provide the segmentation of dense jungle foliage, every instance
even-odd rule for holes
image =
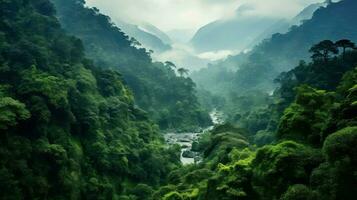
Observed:
[[[140,45],[134,38],[130,38],[126,35],[111,21],[109,17],[102,14],[95,8],[86,8],[84,0],[51,0],[55,5],[57,9],[57,15],[60,21],[68,32],[78,37],[83,41],[85,48],[85,52],[88,57],[94,60],[97,65],[104,68],[108,68],[118,70],[122,73],[125,81],[134,94],[136,103],[151,115],[154,120],[164,129],[174,129],[191,130],[201,126],[208,126],[210,123],[208,112],[202,109],[197,100],[195,87],[195,83],[191,79],[185,75],[186,71],[177,67],[171,62],[159,63],[161,62],[153,62],[150,56],[150,51],[140,47]]]
[[[251,91],[245,96],[233,95],[231,104],[221,96],[202,90],[199,95],[206,106],[218,105],[228,113],[228,122],[203,133],[198,141],[192,144],[192,150],[203,157],[201,162],[184,166],[180,163],[180,147],[176,145],[170,146],[164,143],[160,128],[191,129],[200,125],[206,125],[207,113],[201,110],[195,96],[194,82],[184,75],[185,69],[177,76],[172,62],[158,63],[152,61],[147,50],[135,47],[134,43],[97,10],[84,7],[84,1],[14,0],[0,0],[0,199],[8,200],[27,199],[93,199],[136,200],[325,200],[354,200],[357,194],[357,51],[353,41],[346,39],[324,40],[310,46],[311,62],[301,61],[298,66],[275,77],[277,88],[272,94]],[[72,21],[64,19],[67,14],[71,16]]]
[[[355,147],[357,143],[357,109],[356,105],[357,95],[357,68],[349,67],[352,63],[356,67],[357,51],[347,51],[341,56],[328,59],[315,59],[312,63],[308,64],[301,62],[299,66],[289,72],[280,75],[279,79],[281,86],[276,90],[280,102],[259,113],[253,113],[250,120],[244,123],[247,129],[239,128],[237,119],[234,125],[228,123],[224,125],[216,126],[214,130],[204,135],[194,149],[202,154],[204,158],[203,162],[199,164],[177,169],[170,173],[168,185],[162,187],[154,193],[153,199],[177,200],[196,199],[222,200],[245,199],[318,200],[355,199],[357,183],[357,152]],[[271,118],[277,121],[273,128],[269,127],[268,123]],[[262,126],[261,120],[265,120]]]
[[[136,107],[131,92],[123,83],[121,75],[116,71],[101,69],[93,65],[91,61],[85,58],[81,41],[74,37],[66,35],[54,15],[55,9],[48,0],[0,0],[0,7],[0,136],[0,199],[118,199],[122,195],[129,194],[140,199],[141,195],[148,196],[154,187],[162,183],[169,172],[180,165],[178,149],[165,147],[157,126],[148,118],[146,113]]]
[[[310,61],[310,56],[309,49],[315,44],[326,39],[336,41],[346,38],[357,43],[357,27],[354,22],[357,16],[357,1],[353,0],[331,1],[328,6],[319,8],[313,15],[311,19],[304,21],[301,25],[291,27],[287,33],[277,33],[266,39],[248,52],[229,57],[225,60],[219,61],[193,74],[192,77],[198,87],[211,92],[213,96],[223,97],[225,105],[230,107],[243,99],[254,99],[254,106],[262,105],[261,98],[265,98],[258,93],[272,93],[277,86],[274,81],[279,74],[286,71],[292,70],[300,60],[305,60]],[[347,67],[354,67],[354,65],[350,65]],[[217,102],[208,102],[212,104]],[[231,108],[226,109],[231,111]],[[253,98],[256,96],[260,98]]]

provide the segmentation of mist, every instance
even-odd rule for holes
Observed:
[[[170,50],[163,52],[154,51],[153,58],[159,61],[171,60],[179,66],[187,68],[191,71],[195,71],[205,67],[208,63],[223,59],[230,55],[234,55],[247,50],[245,47],[267,27],[271,25],[264,21],[257,24],[255,28],[259,30],[254,34],[252,30],[252,37],[242,38],[239,39],[243,41],[233,41],[237,43],[241,43],[244,47],[220,48],[216,48],[199,51],[191,42],[192,38],[206,25],[219,20],[224,22],[233,19],[238,19],[242,21],[260,18],[271,19],[270,23],[284,19],[289,19],[293,17],[309,4],[321,2],[321,0],[253,0],[194,0],[190,1],[178,0],[87,0],[87,6],[100,8],[101,12],[111,17],[114,23],[121,21],[137,25],[145,23],[152,24],[170,37],[172,41]],[[228,43],[234,40],[234,37],[229,37]],[[150,48],[144,44],[143,47]],[[241,27],[246,29],[249,27]],[[135,37],[135,34],[130,36]]]
[[[312,3],[321,2],[321,0],[244,0],[194,0],[190,1],[178,0],[87,0],[87,5],[97,7],[104,13],[108,15],[115,20],[119,18],[134,23],[144,21],[148,22],[156,26],[166,32],[175,29],[191,29],[195,30],[208,23],[218,19],[232,16],[237,8],[244,4],[249,5],[251,8],[247,14],[252,15],[283,17],[287,18],[292,17],[307,5]]]

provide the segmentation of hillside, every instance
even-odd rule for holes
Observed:
[[[95,63],[104,68],[108,68],[118,70],[122,73],[124,79],[134,94],[137,104],[151,115],[154,120],[164,129],[180,129],[187,130],[194,129],[200,126],[204,127],[210,124],[208,113],[201,108],[195,95],[195,85],[191,79],[184,76],[178,76],[175,67],[166,63],[153,62],[150,56],[150,52],[143,48],[137,47],[136,43],[112,23],[109,17],[101,14],[98,9],[85,7],[84,1],[70,0],[52,0],[57,8],[57,15],[65,30],[81,39],[84,45],[86,55],[95,61]]]
[[[160,53],[167,51],[171,49],[170,43],[170,39],[164,34],[161,31],[154,27],[149,25],[144,25],[143,27],[121,21],[116,20],[116,25],[126,34],[131,37],[136,39],[138,42],[142,44],[142,46],[155,52]],[[163,39],[160,38],[162,37]]]
[[[193,37],[190,42],[194,48],[198,52],[206,52],[224,50],[229,50],[233,52],[237,52],[242,51],[253,42],[253,40],[259,36],[265,30],[269,27],[276,23],[279,19],[263,17],[253,16],[244,16],[245,12],[247,12],[248,7],[244,5],[237,9],[235,16],[228,19],[224,19],[215,21],[204,26],[199,29]]]
[[[134,104],[132,95],[118,72],[96,67],[84,55],[82,43],[79,39],[65,34],[54,15],[55,10],[50,1],[26,0],[0,1],[1,12],[0,17],[0,144],[0,199],[112,199],[123,198],[127,195],[144,195],[130,187],[131,184],[137,184],[146,189],[156,186],[164,181],[169,171],[179,165],[179,156],[176,150],[165,147],[157,126],[139,109]]]
[[[243,93],[249,90],[261,90],[267,92],[271,92],[276,86],[274,82],[275,77],[282,72],[292,69],[300,60],[304,59],[309,60],[310,55],[309,50],[313,44],[326,39],[335,41],[345,37],[353,41],[357,41],[357,28],[354,24],[354,20],[356,16],[357,4],[355,1],[345,0],[340,2],[331,4],[325,8],[323,6],[315,12],[312,19],[305,21],[299,26],[293,26],[290,31],[284,34],[277,33],[270,38],[253,48],[251,52],[234,56],[217,63],[212,66],[204,70],[199,79],[193,76],[194,79],[199,86],[203,86],[211,84],[215,84],[215,88],[220,86],[211,82],[212,76],[219,76],[219,74],[214,74],[210,72],[209,68],[223,68],[234,65],[236,71],[233,79],[229,79],[225,82],[221,82],[217,84],[231,85],[229,87]],[[210,74],[206,80],[204,74]],[[232,60],[239,60],[233,64]],[[209,88],[204,89],[209,90]]]
[[[243,116],[236,118],[239,122],[246,119],[247,128],[236,122],[216,126],[213,130],[205,134],[192,148],[203,156],[203,161],[196,165],[177,169],[170,174],[171,179],[167,185],[162,187],[153,195],[155,199],[191,199],[200,200],[243,199],[250,200],[257,199],[268,200],[272,199],[289,200],[293,199],[330,200],[336,200],[340,199],[353,200],[357,194],[353,188],[357,186],[357,182],[354,176],[356,172],[357,154],[355,147],[357,140],[356,90],[357,78],[357,69],[353,67],[357,64],[357,51],[354,50],[326,62],[317,60],[308,64],[303,63],[288,73],[281,75],[281,90],[277,91],[280,95],[273,101],[277,104],[264,110],[253,114],[247,118]],[[275,129],[267,126],[272,120],[276,120]],[[250,131],[259,127],[263,128],[257,132]],[[283,108],[279,105],[281,101],[285,101]]]
[[[164,63],[152,61],[150,52],[138,46],[137,42],[124,33],[96,8],[86,8],[84,0],[0,0],[0,200],[7,200],[178,200],[356,200],[357,192],[357,44],[345,38],[330,40],[322,39],[310,46],[306,57],[284,72],[267,61],[279,61],[256,52],[232,56],[202,71],[202,77],[194,76],[202,81],[211,79],[196,92],[196,85],[188,76],[188,71],[168,61]],[[344,0],[317,11],[312,18],[334,14],[332,24],[353,21],[346,16],[355,16],[352,6],[356,5],[354,0]],[[143,5],[144,1],[129,0],[130,6]],[[176,4],[165,2],[162,8],[176,8]],[[206,107],[214,124],[210,126],[207,112],[200,107]],[[352,22],[350,29],[343,29],[346,34],[357,28]],[[319,33],[321,27],[316,25],[318,29],[310,34]],[[260,6],[268,5],[258,1]]]
[[[306,21],[302,25],[292,28],[287,34],[276,34],[253,49],[252,54],[260,54],[270,59],[270,63],[279,71],[288,70],[290,69],[303,58],[306,59],[309,57],[308,52],[310,47],[314,44],[325,39],[334,40],[338,40],[342,38],[347,38],[353,41],[357,41],[357,29],[354,25],[354,20],[357,15],[356,13],[357,9],[357,2],[349,0],[344,0],[337,3],[333,3],[326,7],[327,8],[322,7],[316,11],[311,19]]]
[[[312,18],[315,11],[322,7],[325,7],[329,4],[326,2],[322,3],[315,3],[310,5],[306,7],[293,18],[291,19],[283,19],[277,22],[273,25],[271,26],[267,29],[260,35],[250,44],[249,49],[253,48],[264,40],[266,39],[270,39],[272,35],[278,33],[283,34],[288,32],[290,28],[296,26],[300,26],[304,21],[309,20]]]
[[[171,38],[164,32],[155,26],[149,23],[140,23],[139,26],[141,29],[156,36],[157,37],[163,42],[166,44],[171,44],[172,42]]]

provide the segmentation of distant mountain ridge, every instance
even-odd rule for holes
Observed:
[[[195,86],[192,80],[185,76],[178,76],[174,68],[164,63],[153,61],[152,53],[145,48],[139,47],[134,40],[122,31],[122,27],[118,27],[109,17],[100,13],[99,9],[85,7],[84,1],[74,0],[51,0],[54,4],[57,11],[56,13],[59,20],[65,31],[79,38],[83,41],[86,56],[94,61],[93,62],[102,68],[109,68],[120,72],[125,82],[134,94],[136,105],[148,112],[153,120],[159,124],[161,129],[176,129],[185,128],[186,130],[195,128],[198,126],[205,126],[210,123],[209,114],[205,111],[200,109],[200,106],[195,95]],[[136,25],[128,25],[129,28],[144,36],[149,33],[142,31]],[[177,110],[183,111],[177,116]]]
[[[319,7],[313,14],[312,18],[304,21],[304,23],[299,26],[294,26],[285,34],[275,34],[269,39],[264,42],[253,49],[252,54],[264,54],[266,58],[270,58],[272,65],[280,71],[290,70],[295,65],[303,58],[308,59],[309,55],[308,51],[312,45],[326,39],[334,40],[338,40],[343,38],[347,38],[354,41],[357,41],[357,27],[355,24],[355,20],[357,17],[357,1],[351,0],[344,0],[336,3],[332,3],[326,7]]]
[[[168,35],[157,27],[149,23],[140,23],[139,26],[140,29],[153,35],[159,38],[160,40],[166,44],[172,44],[172,40],[171,39]]]
[[[259,17],[253,17],[243,16],[240,14],[246,10],[241,8],[237,10],[235,17],[228,19],[224,19],[215,21],[206,25],[199,29],[193,37],[190,42],[196,51],[200,52],[204,52],[224,50],[241,51],[247,46],[266,29],[271,26],[279,20],[275,18]]]
[[[304,20],[308,20],[312,18],[315,11],[320,8],[323,7],[325,7],[329,4],[326,2],[322,2],[324,3],[315,3],[310,5],[305,8],[296,16],[292,19],[290,24],[293,25],[300,25],[302,24]]]
[[[306,20],[308,20],[312,18],[315,11],[321,7],[325,7],[329,4],[326,2],[323,3],[315,3],[310,5],[305,8],[294,17],[295,18],[289,19],[283,19],[278,21],[263,32],[248,46],[245,48],[250,49],[254,47],[254,46],[258,44],[265,39],[269,39],[273,34],[279,33],[283,34],[288,32],[293,26],[299,26]]]
[[[285,19],[254,16],[244,16],[245,12],[251,9],[248,5],[244,5],[238,8],[234,17],[230,19],[224,19],[215,21],[204,26],[197,31],[191,41],[192,46],[199,52],[226,50],[231,50],[237,52],[249,49],[253,47],[263,40],[275,33],[284,33],[288,32],[290,27],[296,25],[300,25],[305,20],[311,19],[314,13],[318,8],[326,6],[328,4],[327,3],[316,3],[310,5],[300,12],[297,16],[290,20]]]
[[[116,20],[116,22],[117,26],[123,30],[127,35],[134,38],[146,48],[154,51],[159,53],[170,50],[171,46],[170,47],[171,42],[170,38],[164,33],[160,30],[154,26],[150,24],[136,25],[125,22],[124,21]]]
[[[310,60],[310,55],[309,50],[311,46],[323,40],[329,39],[335,41],[345,38],[357,42],[357,26],[355,22],[357,18],[357,1],[353,0],[344,0],[335,3],[331,3],[326,7],[321,7],[314,12],[313,17],[309,20],[304,21],[302,25],[298,26],[293,26],[286,34],[276,33],[270,38],[253,48],[253,50],[246,54],[240,54],[229,58],[214,65],[203,71],[206,75],[199,72],[193,77],[199,86],[214,85],[215,88],[219,88],[218,84],[229,85],[225,88],[230,88],[236,91],[242,92],[254,89],[259,90],[270,91],[275,88],[273,81],[281,72],[289,70],[298,65],[301,59]],[[214,74],[217,68],[227,68],[227,65],[232,66],[232,61],[237,60],[235,63],[235,72],[225,83],[210,83],[213,77],[221,77],[219,73]],[[228,71],[222,69],[218,71]],[[211,88],[207,87],[205,89],[209,90]],[[199,78],[196,77],[199,73]]]

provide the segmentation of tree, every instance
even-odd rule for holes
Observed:
[[[342,48],[343,50],[343,60],[345,57],[346,49],[351,48],[351,49],[355,49],[356,48],[355,43],[354,43],[351,41],[347,39],[343,39],[338,41],[334,44],[339,48]]]
[[[306,186],[301,184],[295,184],[297,185],[290,186],[286,192],[281,196],[280,200],[301,200],[312,199],[313,195],[312,191]]]
[[[176,69],[177,67],[175,64],[169,61],[166,61],[165,64],[165,66],[171,69]]]
[[[181,68],[177,69],[177,71],[182,78],[184,75],[188,75],[189,71],[189,70],[184,68]]]
[[[25,104],[22,103],[10,97],[0,97],[0,130],[5,130],[10,127],[18,124],[18,121],[25,120],[29,118],[30,117],[30,113],[29,112],[26,108]]]
[[[357,143],[357,127],[347,127],[332,134],[327,137],[324,143],[322,150],[326,159],[326,162],[320,165],[321,166],[314,171],[311,177],[311,181],[317,188],[320,194],[324,195],[328,192],[328,195],[334,197],[332,199],[339,199],[350,200],[355,199],[357,192],[355,189],[357,186],[357,182],[355,177],[356,172],[357,158],[357,151],[356,147]],[[325,197],[320,199],[326,199]]]
[[[132,37],[131,39],[130,37],[130,42],[132,46],[136,47],[140,47],[142,45],[139,41]]]
[[[323,58],[324,61],[327,62],[331,53],[334,54],[338,54],[338,49],[335,44],[335,43],[330,40],[325,40],[313,46],[309,51],[311,53],[313,53],[314,54],[310,57],[317,61],[318,59]]]
[[[253,188],[260,188],[256,190],[263,199],[275,199],[274,197],[283,195],[293,184],[308,184],[311,171],[308,169],[319,166],[323,158],[319,151],[308,146],[291,141],[285,141],[272,146],[268,145],[258,150],[254,159],[251,164],[253,171],[252,182]],[[296,185],[294,190],[290,189],[288,196],[294,195],[296,189]],[[300,193],[307,193],[303,189],[299,189],[299,195],[303,195]]]

